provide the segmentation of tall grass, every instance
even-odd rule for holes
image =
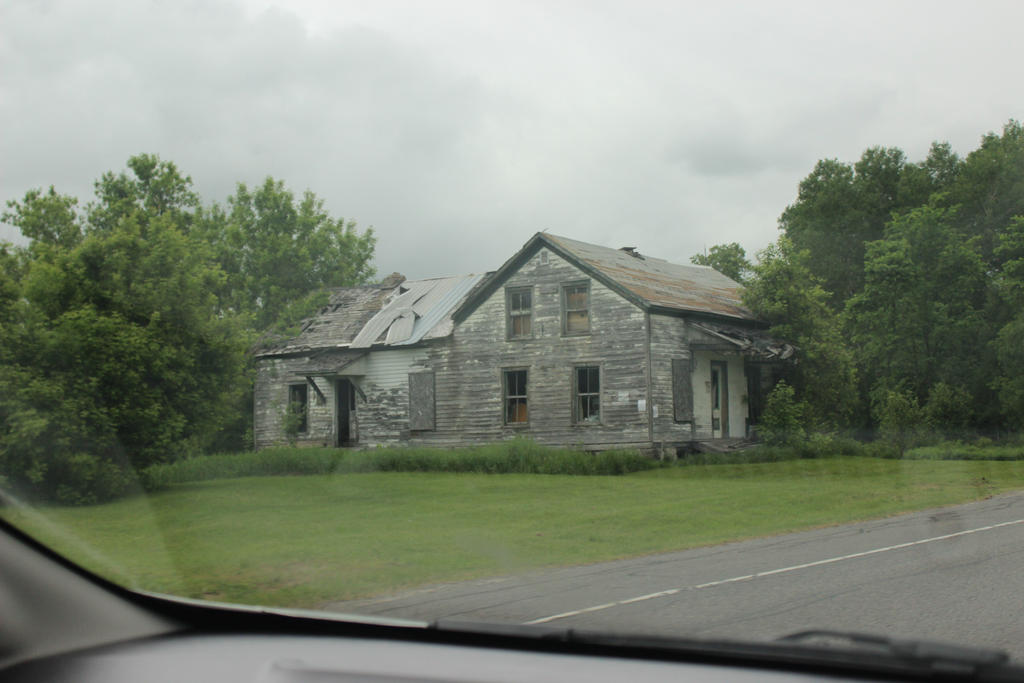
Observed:
[[[784,446],[761,444],[740,450],[723,452],[701,452],[691,453],[681,457],[678,462],[683,465],[728,465],[778,462],[790,460],[805,459],[830,458],[839,456],[888,457],[883,444],[878,442],[864,443],[850,437],[821,433],[812,433],[797,445],[788,445]]]
[[[174,484],[207,480],[256,476],[307,475],[391,471],[414,472],[457,472],[491,474],[507,474],[619,475],[659,467],[661,463],[632,450],[613,450],[594,453],[543,446],[525,439],[470,448],[451,449],[400,447],[358,451],[331,448],[279,447],[253,452],[198,456],[170,463],[151,466],[141,473],[142,485],[148,490],[162,489]]]
[[[1001,461],[1024,460],[1024,443],[1008,444],[965,444],[957,442],[947,442],[936,445],[921,447],[908,450],[904,455],[904,459],[939,460],[990,460]]]
[[[527,440],[512,441],[458,449],[399,447],[357,451],[337,448],[277,447],[255,452],[220,454],[192,457],[171,463],[151,466],[141,473],[140,479],[145,490],[159,490],[175,484],[208,480],[258,476],[312,475],[339,473],[391,472],[452,472],[494,474],[618,475],[660,467],[664,464],[631,450],[614,450],[592,453],[571,449],[543,446]],[[694,453],[679,458],[678,465],[735,465],[847,456],[899,458],[898,452],[883,441],[863,443],[851,438],[822,434],[813,434],[798,446],[758,446],[740,451],[721,453]],[[904,452],[903,459],[954,460],[1024,460],[1024,442],[998,444],[946,442],[938,445],[912,449]]]
[[[1018,434],[997,442],[983,437],[972,443],[949,441],[908,449],[901,455],[897,446],[884,439],[864,442],[849,437],[812,432],[799,446],[777,446],[759,445],[738,451],[719,453],[693,453],[679,459],[681,465],[728,465],[762,463],[801,459],[829,458],[837,456],[855,456],[888,459],[923,460],[974,460],[1003,461],[1024,460],[1024,442]]]
[[[661,468],[619,477],[505,475],[387,472],[352,475],[250,477],[196,483],[141,497],[88,507],[6,508],[2,516],[73,560],[119,582],[148,590],[230,602],[305,607],[429,584],[616,559],[843,523],[980,499],[1000,492],[1024,489],[1024,468],[1013,462],[959,462],[843,457],[753,465]]]

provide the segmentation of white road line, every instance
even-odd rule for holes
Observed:
[[[524,622],[525,625],[541,624],[586,613],[599,611],[615,607],[673,595],[686,591],[713,587],[755,579],[864,557],[881,553],[954,538],[1024,523],[1024,519],[1010,521],[943,535],[884,547],[792,566],[678,588],[670,589],[622,600],[565,612]]]

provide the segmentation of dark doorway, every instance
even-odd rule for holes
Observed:
[[[712,438],[727,438],[729,434],[728,387],[727,363],[720,361],[711,361]]]
[[[355,418],[355,390],[351,381],[347,379],[337,379],[335,388],[336,404],[337,446],[347,446],[357,443],[357,434]]]

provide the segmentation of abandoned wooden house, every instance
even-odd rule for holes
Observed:
[[[747,437],[759,414],[761,397],[772,368],[793,355],[793,347],[765,335],[763,324],[741,304],[739,284],[708,267],[675,264],[641,254],[632,248],[612,249],[539,232],[493,274],[409,281],[396,274],[377,285],[338,289],[318,315],[307,321],[298,337],[258,351],[255,396],[255,435],[257,448],[285,441],[337,446],[390,444],[467,445],[525,436],[540,443],[578,446],[588,450],[630,447],[660,454],[707,441]]]

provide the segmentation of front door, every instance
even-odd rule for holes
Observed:
[[[725,438],[729,436],[728,391],[727,363],[722,361],[711,361],[711,398],[712,420],[712,438]]]
[[[355,391],[352,382],[347,379],[337,379],[335,389],[336,404],[337,446],[347,446],[357,443],[357,435],[355,415]]]

